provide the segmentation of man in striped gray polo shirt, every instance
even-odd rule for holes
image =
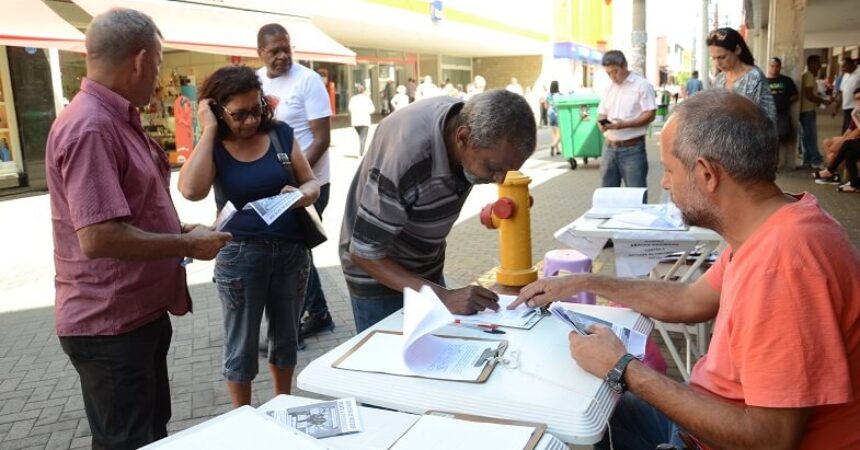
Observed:
[[[392,114],[380,123],[364,159],[353,180],[347,197],[340,241],[340,256],[351,298],[357,330],[362,331],[403,306],[402,290],[407,287],[418,289],[425,284],[432,287],[451,312],[468,315],[488,308],[498,309],[496,293],[477,286],[449,289],[444,286],[443,270],[447,237],[473,185],[503,181],[508,170],[517,170],[533,152],[536,144],[536,125],[530,107],[521,96],[499,89],[477,95],[465,103],[449,97],[437,97],[421,100]]]

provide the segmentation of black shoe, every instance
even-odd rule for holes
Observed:
[[[336,327],[330,314],[327,311],[324,316],[320,317],[309,314],[301,323],[299,334],[301,340],[314,335],[322,331],[331,331]]]

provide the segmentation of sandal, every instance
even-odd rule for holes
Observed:
[[[827,176],[823,175],[822,172],[832,173],[828,169],[824,169],[813,172],[812,175],[816,184],[840,184],[840,178],[838,173]]]
[[[846,183],[837,187],[837,192],[844,193],[860,193],[860,188],[853,186],[849,183]]]

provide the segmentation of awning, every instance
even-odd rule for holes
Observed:
[[[3,10],[0,16],[0,45],[24,47],[49,48],[83,51],[84,35],[58,15],[41,0],[3,0],[2,6]]]
[[[271,13],[247,11],[222,7],[163,0],[72,0],[89,14],[95,16],[113,7],[122,7],[138,10],[151,16],[164,36],[164,46],[170,48],[234,56],[257,57],[256,33],[261,26],[270,23],[279,23],[288,30],[294,50],[294,58],[308,60],[355,64],[355,53],[340,44],[310,23],[307,18]]]

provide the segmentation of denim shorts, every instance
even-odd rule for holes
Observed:
[[[264,309],[268,320],[269,363],[281,368],[290,368],[296,366],[298,335],[297,326],[304,301],[309,269],[309,252],[305,244],[271,239],[233,240],[218,253],[216,260],[214,278],[222,305],[224,329],[223,374],[227,381],[243,383],[252,381],[258,373],[258,348],[261,321]]]

